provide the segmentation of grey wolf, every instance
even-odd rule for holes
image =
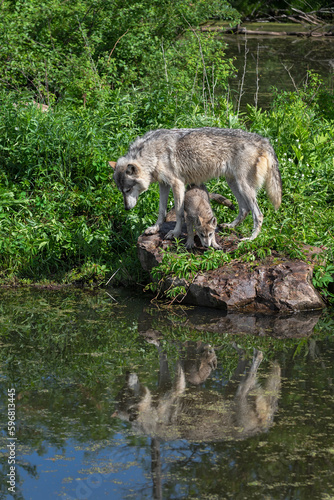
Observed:
[[[239,360],[233,377],[224,387],[225,394],[216,391],[201,389],[198,385],[206,380],[212,370],[216,368],[217,358],[211,352],[213,348],[207,345],[201,354],[199,348],[190,345],[195,354],[187,356],[187,365],[178,360],[174,380],[168,384],[169,372],[167,364],[167,355],[160,352],[159,388],[153,392],[145,385],[141,383],[136,373],[128,373],[124,386],[116,398],[117,408],[113,416],[132,423],[132,427],[135,432],[160,439],[186,439],[193,441],[239,440],[266,431],[271,427],[277,407],[281,381],[280,366],[274,362],[262,388],[257,381],[257,372],[263,358],[262,352],[255,350],[250,366],[244,355],[243,351],[239,350]],[[196,386],[188,386],[188,381]]]
[[[217,226],[217,220],[213,213],[210,202],[209,193],[203,184],[200,186],[189,185],[185,193],[184,204],[185,217],[187,228],[187,236],[186,247],[191,248],[195,246],[194,237],[194,229],[204,247],[209,247],[211,246],[216,249],[220,249],[221,248],[216,241],[215,231]]]
[[[269,198],[276,210],[280,207],[282,195],[282,187],[277,158],[273,148],[267,139],[257,134],[235,129],[205,128],[196,129],[159,129],[148,132],[142,137],[138,137],[130,146],[126,155],[118,159],[115,167],[114,178],[117,186],[123,195],[125,210],[135,207],[139,195],[148,189],[151,183],[158,182],[160,189],[159,216],[155,225],[146,229],[145,234],[153,234],[159,231],[165,219],[169,192],[172,188],[175,203],[176,219],[175,228],[165,235],[167,239],[177,238],[181,234],[182,220],[184,208],[185,184],[200,185],[207,180],[224,176],[239,205],[239,214],[227,227],[233,228],[240,224],[251,211],[253,219],[253,230],[249,239],[254,239],[260,232],[263,220],[263,216],[257,203],[256,193],[264,185]]]

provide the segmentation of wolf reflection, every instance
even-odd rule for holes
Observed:
[[[114,415],[123,420],[131,422],[133,431],[161,440],[187,439],[192,442],[230,440],[241,440],[268,430],[272,424],[278,401],[281,382],[281,371],[277,362],[273,363],[263,385],[260,385],[257,379],[257,372],[263,358],[262,352],[255,349],[252,360],[247,360],[245,352],[234,344],[239,354],[238,364],[233,375],[221,392],[199,388],[217,367],[217,358],[215,350],[211,345],[200,342],[186,342],[180,346],[180,357],[176,364],[174,380],[171,379],[167,357],[160,345],[159,341],[153,340],[159,352],[160,365],[159,370],[158,390],[152,391],[141,383],[136,373],[128,373],[123,387],[117,397],[117,409]]]

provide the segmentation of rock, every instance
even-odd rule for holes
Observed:
[[[162,292],[172,287],[179,286],[185,286],[187,294],[179,299],[184,303],[233,311],[255,313],[308,311],[321,309],[325,307],[323,300],[312,284],[313,263],[296,260],[289,260],[274,252],[264,261],[252,263],[234,261],[217,269],[199,273],[191,282],[166,276],[162,283]],[[162,254],[161,249],[166,249],[175,243],[163,239],[164,235],[174,226],[174,222],[166,222],[158,234],[146,236],[142,234],[137,241],[138,253],[141,264],[145,270],[150,271],[162,261]],[[222,239],[217,235],[217,240],[225,252],[233,251],[237,246],[239,239],[232,233],[229,237]],[[306,251],[310,254],[320,254],[320,249],[308,247]],[[202,253],[204,249],[195,249]]]

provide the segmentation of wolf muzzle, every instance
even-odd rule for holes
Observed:
[[[135,206],[137,202],[138,198],[133,196],[127,196],[123,195],[124,206],[125,210],[130,210],[135,207]]]

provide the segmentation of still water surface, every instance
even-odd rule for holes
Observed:
[[[253,105],[257,102],[258,107],[265,109],[269,108],[272,100],[274,87],[281,91],[294,91],[302,86],[307,80],[307,74],[309,70],[318,73],[328,88],[333,89],[334,51],[334,37],[303,37],[291,36],[239,35],[224,35],[223,40],[227,43],[226,56],[234,58],[234,64],[237,70],[235,77],[230,79],[231,99],[237,105],[241,94],[241,110],[245,110],[247,104]],[[269,23],[245,24],[246,29],[262,31],[266,30],[279,32],[280,30],[293,31],[304,31],[303,26]],[[244,84],[241,88],[242,76],[245,70]]]
[[[181,499],[185,498],[218,499],[328,499],[334,496],[334,313],[272,318],[233,315],[223,316],[222,312],[187,308],[169,308],[153,305],[144,297],[124,295],[119,291],[92,293],[77,291],[17,291],[0,291],[1,369],[0,373],[2,429],[1,438],[1,498],[34,499],[137,499],[148,498]],[[15,389],[16,420],[15,443],[15,496],[8,493],[8,460],[10,456],[7,422],[8,389]]]

